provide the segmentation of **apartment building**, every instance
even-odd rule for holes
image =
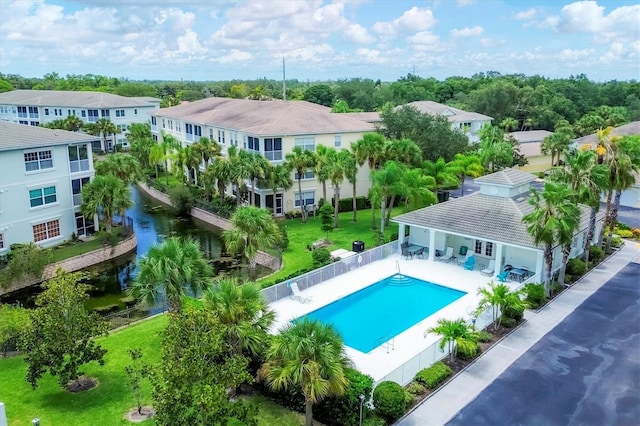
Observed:
[[[92,179],[94,172],[91,148],[97,137],[61,130],[54,130],[0,121],[0,256],[9,250],[11,244],[35,242],[44,247],[51,247],[71,238],[72,234],[85,235],[93,233],[96,229],[95,218],[85,218],[79,210],[82,187]]]
[[[215,97],[154,111],[151,116],[152,133],[161,141],[163,132],[174,136],[185,146],[206,137],[218,142],[224,156],[231,145],[250,151],[260,153],[274,165],[284,162],[286,155],[297,146],[314,152],[319,145],[341,149],[348,148],[367,132],[376,131],[373,124],[350,114],[333,114],[329,108],[304,101],[289,101],[275,100],[263,101]],[[256,188],[256,205],[274,210],[277,216],[302,208],[295,172],[291,175],[294,185],[290,190],[275,193],[270,189]],[[308,170],[302,180],[303,206],[315,206],[322,197],[322,187],[312,170]],[[357,178],[357,196],[365,196],[370,186],[369,173],[367,166],[360,168]],[[352,197],[352,186],[346,179],[340,190],[341,197]],[[327,187],[327,198],[331,197],[333,192],[329,181]],[[250,188],[252,182],[246,182]]]
[[[93,148],[96,151],[111,151],[116,143],[128,148],[128,141],[126,137],[127,127],[134,123],[148,123],[151,112],[159,108],[160,99],[145,97],[125,97],[108,93],[84,91],[15,90],[10,92],[0,93],[0,121],[4,121],[33,126],[38,126],[56,120],[64,119],[69,116],[76,116],[86,123],[94,123],[102,118],[109,119],[120,131],[114,135],[107,135],[106,141],[97,140]]]
[[[479,113],[466,111],[446,105],[431,101],[416,101],[406,104],[415,108],[420,112],[429,114],[434,116],[439,115],[446,117],[451,124],[452,129],[462,131],[468,138],[470,143],[479,143],[479,130],[486,124],[490,124],[493,118]]]

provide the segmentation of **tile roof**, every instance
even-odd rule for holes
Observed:
[[[529,131],[518,131],[509,133],[505,136],[510,136],[512,137],[521,144],[537,142],[541,142],[545,138],[553,134],[554,133],[546,130],[531,130]]]
[[[534,157],[543,155],[541,150],[542,144],[541,142],[529,142],[527,143],[519,143],[519,149],[520,153],[526,158],[530,157]]]
[[[640,121],[635,121],[615,128],[611,131],[611,135],[622,136],[631,135],[635,135],[640,134]],[[588,144],[594,146],[598,143],[598,138],[596,133],[589,135],[578,138],[574,140],[574,146],[579,147],[583,145]]]
[[[342,114],[332,113],[330,108],[304,101],[262,100],[253,100],[212,97],[205,99],[155,111],[153,115],[184,120],[189,122],[207,124],[257,135],[298,135],[349,132],[367,132],[376,130],[374,125],[348,113]]]
[[[522,222],[522,218],[534,209],[529,203],[530,193],[522,194],[513,198],[486,195],[479,192],[397,216],[391,221],[468,236],[480,239],[536,249],[542,249],[536,246],[532,237],[527,231],[527,226]],[[580,205],[582,213],[579,228],[579,232],[588,228],[590,211],[588,207]]]
[[[483,184],[485,183],[505,186],[516,187],[533,181],[537,178],[535,175],[515,169],[508,168],[503,170],[475,179],[475,183]]]
[[[7,151],[15,149],[20,149],[49,146],[70,144],[75,143],[90,142],[100,139],[94,136],[62,130],[57,130],[0,121],[0,151]]]
[[[491,121],[493,118],[479,113],[466,111],[432,101],[416,101],[406,104],[417,109],[418,111],[432,115],[446,115],[450,122],[461,123],[473,121]]]
[[[155,105],[139,98],[126,97],[108,93],[85,91],[63,91],[41,90],[15,90],[7,92],[0,93],[0,104],[57,107],[96,108],[133,107],[150,107]]]

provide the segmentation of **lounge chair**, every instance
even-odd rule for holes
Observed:
[[[459,250],[459,256],[465,256],[467,255],[468,247],[466,246],[461,246]]]
[[[306,296],[302,295],[298,287],[297,282],[292,282],[294,283],[290,283],[287,285],[291,288],[292,294],[291,292],[290,298],[293,300],[297,300],[301,303],[305,303],[312,300],[312,296]]]
[[[491,260],[490,260],[489,264],[486,268],[482,269],[481,274],[489,276],[493,274],[495,270],[495,260],[493,259]]]
[[[455,260],[456,258],[457,257],[453,255],[453,248],[451,247],[447,247],[446,250],[445,254],[442,256],[441,255],[441,260],[445,261],[448,263]]]
[[[504,283],[505,282],[506,282],[510,272],[508,271],[504,271],[500,273],[496,276],[497,280]]]
[[[464,262],[463,266],[465,270],[470,270],[470,271],[474,270],[475,264],[475,257],[473,256],[471,256],[467,258],[468,259]]]

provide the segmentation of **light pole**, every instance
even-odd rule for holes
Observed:
[[[360,394],[359,397],[360,402],[359,413],[359,426],[362,426],[362,417],[363,405],[365,397],[363,394]]]

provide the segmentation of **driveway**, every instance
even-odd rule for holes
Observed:
[[[640,420],[640,286],[637,281],[640,276],[640,264],[632,262],[627,265],[583,303],[561,323],[547,334],[447,423],[451,425],[636,425]]]

